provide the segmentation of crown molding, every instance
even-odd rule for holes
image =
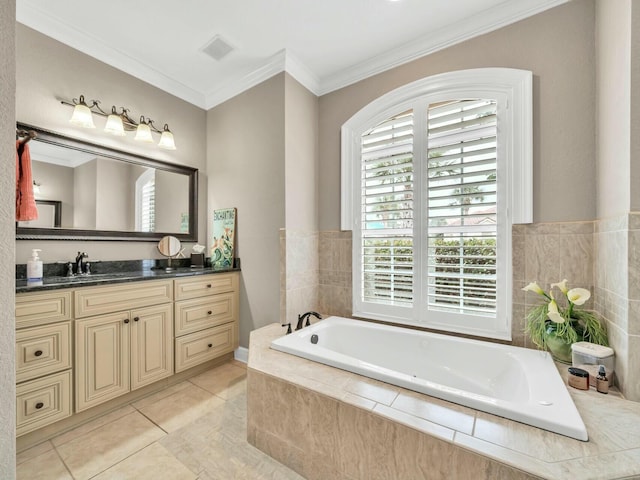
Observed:
[[[454,26],[447,26],[429,34],[365,61],[340,71],[335,74],[321,78],[319,91],[317,95],[321,96],[383,72],[473,38],[490,32],[565,3],[571,0],[548,0],[544,2],[533,0],[525,0],[517,2],[506,1],[494,7],[459,22]]]
[[[185,85],[130,56],[105,44],[97,38],[80,31],[57,17],[45,14],[34,5],[25,1],[21,1],[16,4],[16,20],[21,23],[90,56],[127,73],[162,90],[201,108],[205,107],[205,95]]]
[[[317,97],[323,95],[472,38],[495,30],[546,10],[568,2],[569,0],[533,0],[505,1],[494,7],[457,23],[454,27],[449,26],[384,53],[328,76],[320,78],[286,49],[281,50],[253,69],[229,78],[220,86],[208,92],[197,91],[120,51],[110,47],[91,35],[80,31],[59,18],[42,12],[33,1],[24,0],[16,4],[16,17],[17,21],[88,55],[125,72],[162,90],[203,109],[210,109],[283,71],[287,72]]]
[[[285,49],[278,52],[266,60],[267,61],[257,68],[226,80],[222,86],[211,91],[206,95],[205,108],[208,110],[226,101],[284,71],[288,73],[310,91],[318,96],[319,88],[319,82],[318,78],[312,71]]]

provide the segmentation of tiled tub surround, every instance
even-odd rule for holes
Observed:
[[[282,335],[282,328],[275,324],[251,332],[247,382],[248,404],[248,438],[249,442],[307,478],[378,479],[398,478],[463,479],[605,479],[638,478],[640,472],[640,403],[626,401],[614,393],[603,395],[592,389],[588,391],[568,389],[589,431],[590,441],[583,442],[403,389],[269,349],[271,341]]]
[[[631,213],[618,217],[601,220],[595,223],[595,277],[596,303],[595,308],[607,321],[610,344],[614,348],[616,355],[616,380],[626,398],[640,402],[640,213]]]
[[[319,278],[318,253],[319,249],[318,242],[318,232],[280,229],[280,319],[282,324],[290,322],[295,327],[298,314],[309,311],[321,311],[318,302],[318,290]]]

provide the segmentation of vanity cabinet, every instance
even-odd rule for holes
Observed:
[[[16,432],[19,436],[35,430],[72,415],[71,293],[66,291],[20,294],[16,296],[16,424]]]
[[[17,437],[34,431],[31,437],[40,435],[36,430],[166,378],[234,351],[238,346],[239,296],[239,272],[224,272],[181,277],[89,286],[77,286],[63,289],[21,293],[16,294],[16,321]]]
[[[121,311],[84,318],[77,318],[75,322],[75,343],[76,411],[82,411],[173,374],[173,311],[171,303],[172,281],[149,282],[132,289],[130,284],[88,288],[76,291],[76,317],[92,312],[116,309]],[[151,303],[166,302],[161,304],[137,308],[130,308]],[[124,288],[136,296],[122,295]],[[78,312],[79,304],[83,308]]]
[[[239,277],[237,271],[201,277],[192,277],[175,280],[175,309],[174,313],[175,323],[175,371],[179,372],[227,353],[234,351],[238,346]]]

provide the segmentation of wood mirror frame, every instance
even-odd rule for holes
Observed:
[[[156,242],[166,235],[172,235],[182,241],[197,241],[198,191],[198,170],[187,166],[177,165],[116,149],[69,137],[40,128],[17,122],[17,129],[27,131],[34,130],[38,136],[31,142],[41,142],[95,155],[101,158],[125,162],[140,166],[150,167],[160,170],[185,175],[188,180],[189,189],[188,196],[188,233],[126,231],[90,229],[26,227],[19,226],[16,221],[16,240],[83,240],[126,241],[145,241]]]

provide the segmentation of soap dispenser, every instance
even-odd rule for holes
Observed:
[[[36,281],[41,281],[43,277],[43,264],[41,260],[38,255],[41,249],[32,249],[32,257],[27,263],[27,281],[31,282]]]

